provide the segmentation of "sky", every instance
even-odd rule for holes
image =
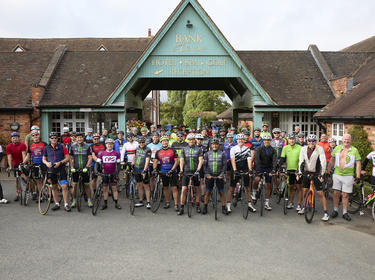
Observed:
[[[336,51],[375,35],[375,0],[369,0],[265,0],[261,1],[245,0],[199,0],[203,7],[236,50],[306,50],[310,44],[315,44],[323,51]],[[97,37],[145,37],[149,27],[154,35],[178,4],[180,0],[63,0],[0,0],[0,37],[52,38]]]

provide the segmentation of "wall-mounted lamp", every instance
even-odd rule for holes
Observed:
[[[14,122],[10,124],[10,128],[12,131],[16,131],[20,128],[20,124],[16,122]]]
[[[193,26],[193,24],[189,21],[191,20],[187,20],[186,27],[188,28],[192,28]]]

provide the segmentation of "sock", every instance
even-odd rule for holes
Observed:
[[[265,203],[269,203],[269,199],[265,199]]]
[[[326,210],[324,210],[324,214],[328,214],[328,211]]]
[[[65,203],[64,206],[67,207],[68,205],[68,203]]]
[[[91,202],[91,198],[88,198],[88,202]]]
[[[339,208],[334,207],[334,211],[338,212]]]
[[[76,202],[76,198],[73,198],[73,202]]]
[[[119,203],[118,202],[118,200],[114,200],[115,204]]]
[[[343,209],[343,215],[344,215],[348,212],[347,209]]]
[[[207,207],[208,205],[209,204],[204,204],[204,207]]]
[[[107,205],[107,200],[104,200],[104,204]]]

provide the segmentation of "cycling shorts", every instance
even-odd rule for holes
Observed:
[[[289,184],[292,185],[297,184],[301,184],[302,182],[302,178],[299,178],[299,180],[297,180],[296,176],[297,178],[296,174],[292,173],[290,174],[289,175]]]
[[[318,178],[316,177],[318,176],[314,176],[313,180],[314,182],[315,189],[318,191],[322,191],[323,187],[322,189],[322,184]],[[303,188],[309,188],[310,186],[310,181],[308,177],[307,176],[303,176],[302,181]]]
[[[263,173],[266,172],[267,174],[265,175],[265,179],[266,183],[271,183],[272,179],[271,175],[270,177],[269,174],[270,172],[271,174],[272,168],[260,168],[256,170],[257,175],[255,176],[259,177],[259,173]]]
[[[88,184],[90,181],[90,176],[89,172],[83,173],[82,171],[82,180],[84,184]],[[73,173],[72,174],[72,179],[74,183],[78,183],[79,179],[79,172],[75,172]]]
[[[230,186],[234,188],[239,181],[240,183],[241,176],[235,176],[234,172],[232,172],[231,177],[231,182]],[[248,174],[244,175],[244,183],[245,187],[248,187],[250,182],[250,179]]]
[[[116,173],[113,173],[109,174],[104,174],[102,177],[103,186],[104,185],[108,185],[110,182],[112,185],[116,185],[117,183],[117,175]]]
[[[147,172],[146,170],[144,178],[143,175],[142,176],[141,172],[135,172],[134,177],[135,175],[135,180],[137,183],[142,182],[144,184],[149,184],[149,175],[148,170]]]
[[[52,184],[57,184],[58,182],[58,177],[60,180],[60,184],[62,185],[66,185],[67,183],[67,174],[66,170],[65,165],[63,165],[56,168],[50,168],[49,167],[47,176],[49,180],[50,179]]]
[[[199,186],[200,184],[199,176],[193,176],[192,179],[193,186]],[[182,186],[188,186],[189,184],[189,177],[185,175],[183,175],[182,180]]]
[[[162,182],[164,187],[173,186],[177,186],[177,173],[175,172],[170,176],[165,175],[167,174],[160,174]]]
[[[208,191],[212,191],[212,190],[214,186],[214,180],[215,179],[211,178],[210,179],[206,177],[205,179],[206,189]],[[219,192],[220,190],[220,192],[224,190],[224,179],[216,179],[216,185]]]

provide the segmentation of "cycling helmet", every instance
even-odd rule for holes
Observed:
[[[19,137],[20,136],[18,132],[12,132],[10,136],[11,137]]]
[[[308,141],[317,141],[317,136],[313,134],[309,134],[311,135],[308,135],[307,140]]]
[[[301,138],[303,137],[304,139],[305,135],[304,133],[298,133],[298,137]]]
[[[112,138],[107,138],[105,141],[106,145],[108,143],[112,143],[113,145],[114,141]]]
[[[271,140],[272,139],[271,135],[267,134],[264,134],[262,137],[263,140]]]
[[[87,131],[88,133],[92,133],[93,131],[93,129],[92,128],[88,128]]]
[[[49,135],[50,139],[52,137],[58,137],[59,136],[57,132],[50,132]]]
[[[222,128],[221,127],[220,132],[226,132],[226,129]]]
[[[256,128],[255,127],[254,132],[257,131],[261,132],[261,129],[260,128]]]
[[[230,130],[232,131],[236,131],[236,128],[235,127],[231,127]]]
[[[63,133],[69,132],[69,127],[63,127]]]
[[[177,134],[177,136],[183,136],[185,134],[181,131],[178,131]]]
[[[166,129],[162,127],[161,129],[160,127],[160,131],[166,131]]]
[[[118,133],[116,134],[120,134],[124,135],[124,131],[120,130],[116,132]]]
[[[111,130],[116,131],[116,127],[114,125],[111,129]]]
[[[144,127],[141,128],[141,133],[143,131],[147,131],[148,133],[148,128],[144,126]]]
[[[40,134],[39,130],[32,130],[30,133],[30,135],[37,134],[39,135]]]
[[[234,138],[233,133],[227,133],[226,137],[229,138],[233,138],[233,136]]]
[[[266,126],[269,127],[269,125],[266,121],[265,124],[264,122],[262,126]]]
[[[34,124],[31,128],[31,130],[40,130],[39,126],[35,125]]]
[[[169,137],[165,135],[166,136],[162,136],[160,139],[160,143],[161,142],[166,140],[167,141],[169,141]]]
[[[215,137],[216,138],[214,138],[211,140],[211,144],[219,144],[219,139]]]
[[[199,133],[195,135],[195,139],[204,139],[203,135]]]
[[[77,137],[80,136],[84,137],[84,133],[80,132],[77,132],[76,135]]]
[[[77,132],[76,134],[76,131],[73,131],[69,134],[72,136],[76,136]]]
[[[274,128],[272,131],[272,133],[281,133],[281,129],[279,128]]]
[[[288,134],[287,138],[290,139],[295,139],[295,134],[293,133],[289,133],[291,134]]]
[[[154,132],[152,135],[152,136],[156,136],[159,137],[159,133],[158,132]]]
[[[237,136],[237,140],[245,140],[245,135],[243,134],[238,134]]]
[[[141,136],[137,139],[138,143],[145,143],[146,141],[145,137]]]
[[[129,133],[128,132],[127,137],[134,137],[134,134],[133,133]]]
[[[174,129],[178,129],[178,126],[174,125],[173,128]]]
[[[332,142],[336,143],[336,139],[332,138],[329,138],[328,141],[328,143],[334,143]]]
[[[191,133],[187,135],[187,140],[194,139],[195,139],[195,135]]]
[[[158,127],[154,124],[149,127],[151,128],[156,128]]]
[[[251,135],[250,131],[246,130],[242,132],[245,136],[250,136]]]
[[[100,138],[100,134],[98,133],[94,133],[92,137],[95,138]]]

